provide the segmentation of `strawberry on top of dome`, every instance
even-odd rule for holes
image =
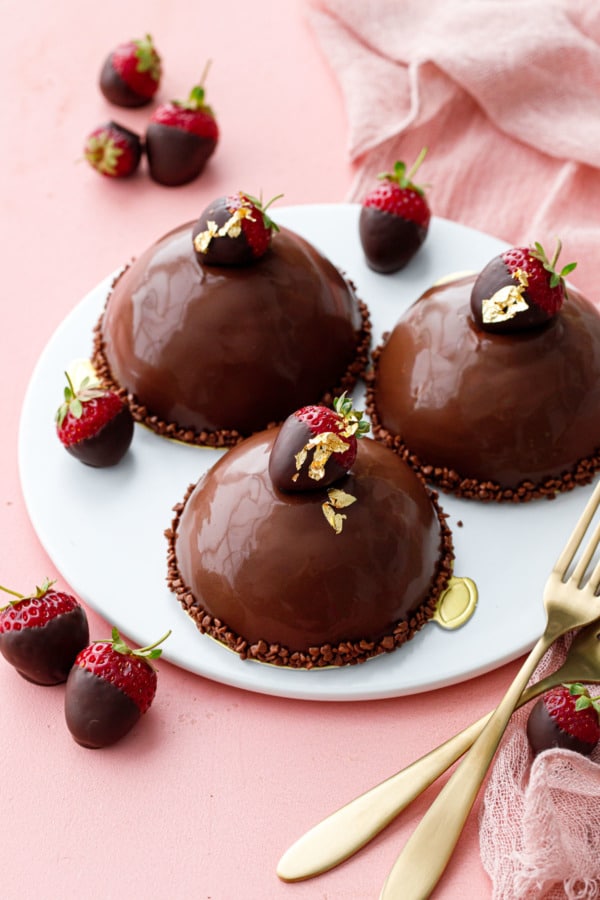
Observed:
[[[568,295],[564,279],[577,267],[575,261],[558,269],[557,265],[562,246],[559,239],[553,257],[549,260],[542,245],[537,241],[532,247],[514,247],[503,252],[489,262],[475,281],[471,295],[471,311],[476,322],[483,330],[503,332],[524,330],[542,325],[553,319],[559,312]]]
[[[242,266],[250,264],[264,256],[270,248],[272,235],[280,229],[267,213],[270,206],[284,195],[278,194],[265,204],[259,199],[246,192],[239,192],[218,198],[203,211],[193,229],[192,236],[195,253],[200,262],[207,265]]]

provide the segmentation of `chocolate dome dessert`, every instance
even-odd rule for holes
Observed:
[[[335,396],[351,388],[366,366],[370,341],[369,312],[339,271],[312,245],[289,229],[277,229],[268,218],[269,241],[260,243],[260,252],[241,261],[239,253],[232,253],[232,262],[212,250],[218,243],[236,248],[248,238],[254,247],[257,219],[264,212],[244,195],[232,195],[230,207],[216,201],[218,215],[211,219],[212,207],[200,217],[199,223],[188,223],[166,234],[118,276],[96,329],[93,362],[102,382],[125,393],[134,417],[161,434],[195,444],[225,446],[284,419],[293,410],[310,402],[330,403]]]
[[[565,293],[562,272],[553,280],[547,259],[536,259],[536,252],[514,247],[477,275],[462,276],[440,283],[424,293],[405,313],[374,353],[374,367],[368,390],[367,407],[372,419],[374,436],[396,452],[441,489],[470,499],[523,501],[542,496],[550,497],[589,481],[600,466],[600,315],[597,309],[574,288]],[[544,275],[530,267],[529,256],[545,271]]]
[[[433,614],[437,598],[449,581],[452,557],[451,535],[434,494],[430,494],[417,474],[392,452],[367,437],[353,444],[359,427],[351,417],[339,431],[322,432],[304,413],[290,432],[283,426],[253,435],[232,449],[190,489],[176,509],[172,527],[168,532],[168,583],[197,627],[243,657],[281,666],[307,668],[353,664],[395,649],[413,636]],[[286,466],[272,458],[293,452],[298,472],[310,467],[322,450],[316,462],[321,473],[306,490],[281,490],[275,483],[286,482]],[[340,464],[352,463],[331,486],[326,472],[331,461],[337,466],[345,448],[337,442],[340,438],[351,452]],[[306,441],[296,458],[298,442]]]

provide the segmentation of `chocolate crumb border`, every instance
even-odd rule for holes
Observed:
[[[192,445],[215,448],[233,447],[247,436],[235,430],[224,429],[198,431],[188,428],[184,428],[173,422],[167,422],[156,415],[117,382],[113,376],[106,356],[102,330],[104,317],[113,289],[128,267],[127,265],[113,281],[103,311],[94,328],[91,362],[99,379],[105,387],[118,393],[127,404],[135,421],[144,425],[160,436]],[[372,326],[368,306],[357,296],[355,286],[352,281],[340,273],[353,293],[361,319],[354,359],[347,369],[338,385],[328,390],[318,402],[326,406],[331,406],[335,398],[345,392],[351,392],[360,378],[365,376],[368,365],[372,336]],[[268,429],[279,423],[274,422],[264,426]]]
[[[188,488],[182,501],[173,508],[174,516],[171,526],[165,532],[168,547],[167,554],[167,585],[186,613],[195,623],[199,631],[215,639],[242,658],[282,667],[307,670],[354,665],[395,650],[412,638],[433,616],[440,595],[447,586],[452,573],[454,558],[452,533],[447,523],[447,515],[440,506],[437,493],[424,486],[434,507],[440,526],[440,550],[429,593],[419,608],[409,618],[398,621],[391,632],[374,641],[362,640],[312,646],[302,650],[292,650],[287,646],[262,640],[251,643],[228,627],[226,623],[212,616],[197,602],[188,586],[184,582],[177,564],[176,551],[177,532],[181,516],[188,500],[196,485],[192,484]]]
[[[589,484],[600,469],[600,448],[591,455],[580,460],[569,470],[558,476],[549,476],[537,483],[530,480],[524,480],[514,488],[505,488],[492,480],[484,481],[462,476],[453,469],[424,462],[411,449],[400,436],[390,431],[383,426],[379,417],[375,398],[378,361],[387,336],[384,334],[382,343],[372,351],[373,367],[365,377],[367,388],[365,410],[371,421],[371,431],[374,439],[391,449],[429,484],[433,485],[441,491],[461,498],[482,502],[503,502],[522,503],[543,498],[550,500],[577,487]]]

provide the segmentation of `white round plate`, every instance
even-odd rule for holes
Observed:
[[[63,395],[64,371],[76,359],[90,355],[93,328],[103,308],[113,274],[80,301],[51,338],[35,368],[25,398],[19,430],[19,467],[25,502],[39,539],[64,579],[79,596],[131,640],[146,646],[170,629],[172,633],[164,645],[163,658],[194,673],[247,690],[293,698],[320,700],[367,700],[420,692],[466,680],[518,657],[530,648],[543,629],[542,589],[549,570],[585,503],[589,490],[584,487],[549,502],[544,500],[520,506],[479,504],[441,496],[456,543],[455,573],[475,580],[480,600],[473,618],[457,631],[445,631],[431,622],[412,641],[394,653],[352,667],[311,671],[285,670],[241,659],[198,631],[166,587],[166,527],[170,526],[173,505],[181,499],[186,489],[223,452],[172,443],[137,425],[131,450],[117,467],[98,470],[82,465],[63,450],[55,434],[53,417]],[[407,306],[435,281],[450,272],[479,269],[505,246],[494,238],[443,219],[434,217],[426,243],[404,271],[387,277],[371,272],[364,263],[357,230],[357,204],[293,206],[277,210],[277,221],[308,238],[352,279],[371,311],[374,347]],[[357,389],[357,403],[365,396]]]

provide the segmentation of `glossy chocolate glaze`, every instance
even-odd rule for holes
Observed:
[[[248,434],[281,420],[297,408],[320,400],[328,391],[338,386],[356,357],[363,323],[356,296],[332,264],[300,237],[283,228],[274,236],[271,251],[248,268],[204,267],[194,256],[191,222],[164,236],[125,271],[112,290],[102,324],[103,350],[113,378],[153,415],[195,431],[229,429]]]
[[[559,727],[555,720],[549,713],[542,699],[534,705],[527,722],[527,736],[531,747],[535,755],[548,749],[557,747],[574,751],[586,755],[591,754],[596,745],[582,740],[570,734]]]
[[[424,242],[428,229],[419,224],[399,217],[376,208],[362,206],[359,218],[359,235],[367,263],[372,270],[385,274],[400,270],[407,264]]]
[[[76,742],[85,747],[95,749],[115,743],[129,731],[141,716],[140,710],[136,703],[121,690],[95,674],[76,664],[70,671],[65,690],[65,716],[67,726]]]
[[[72,445],[66,447],[67,451],[81,462],[92,467],[109,467],[117,464],[127,451],[132,441],[134,430],[134,421],[131,413],[127,405],[123,405],[122,410],[92,437],[84,439]]]
[[[132,89],[121,77],[115,69],[112,63],[112,53],[106,60],[101,70],[99,81],[99,85],[102,93],[109,102],[120,107],[133,108],[137,108],[147,105],[152,102],[152,97],[147,97]]]
[[[295,651],[346,641],[376,640],[392,632],[398,621],[411,616],[429,596],[442,549],[441,527],[431,499],[419,478],[395,454],[368,438],[360,439],[353,471],[334,486],[356,497],[356,502],[343,511],[347,516],[340,534],[336,534],[323,516],[322,505],[328,498],[327,490],[287,495],[274,488],[268,473],[268,459],[278,429],[256,434],[228,452],[201,480],[186,501],[179,523],[175,548],[179,572],[199,606],[249,641],[274,642]]]
[[[167,186],[177,186],[185,184],[199,176],[216,147],[217,142],[212,138],[204,138],[180,128],[165,125],[161,123],[150,122],[146,130],[145,146],[150,174],[154,181]]]
[[[40,685],[52,685],[65,682],[76,657],[89,642],[89,630],[87,618],[84,610],[80,605],[52,619],[42,625],[23,628],[19,630],[11,630],[0,634],[0,651],[5,658],[25,679]]]
[[[476,328],[469,305],[474,275],[431,288],[405,313],[380,349],[372,392],[377,417],[383,429],[398,436],[423,465],[445,467],[465,477],[513,488],[525,480],[538,483],[548,476],[559,477],[600,447],[600,316],[592,304],[573,289],[559,316],[546,325],[523,333],[493,334]]]

